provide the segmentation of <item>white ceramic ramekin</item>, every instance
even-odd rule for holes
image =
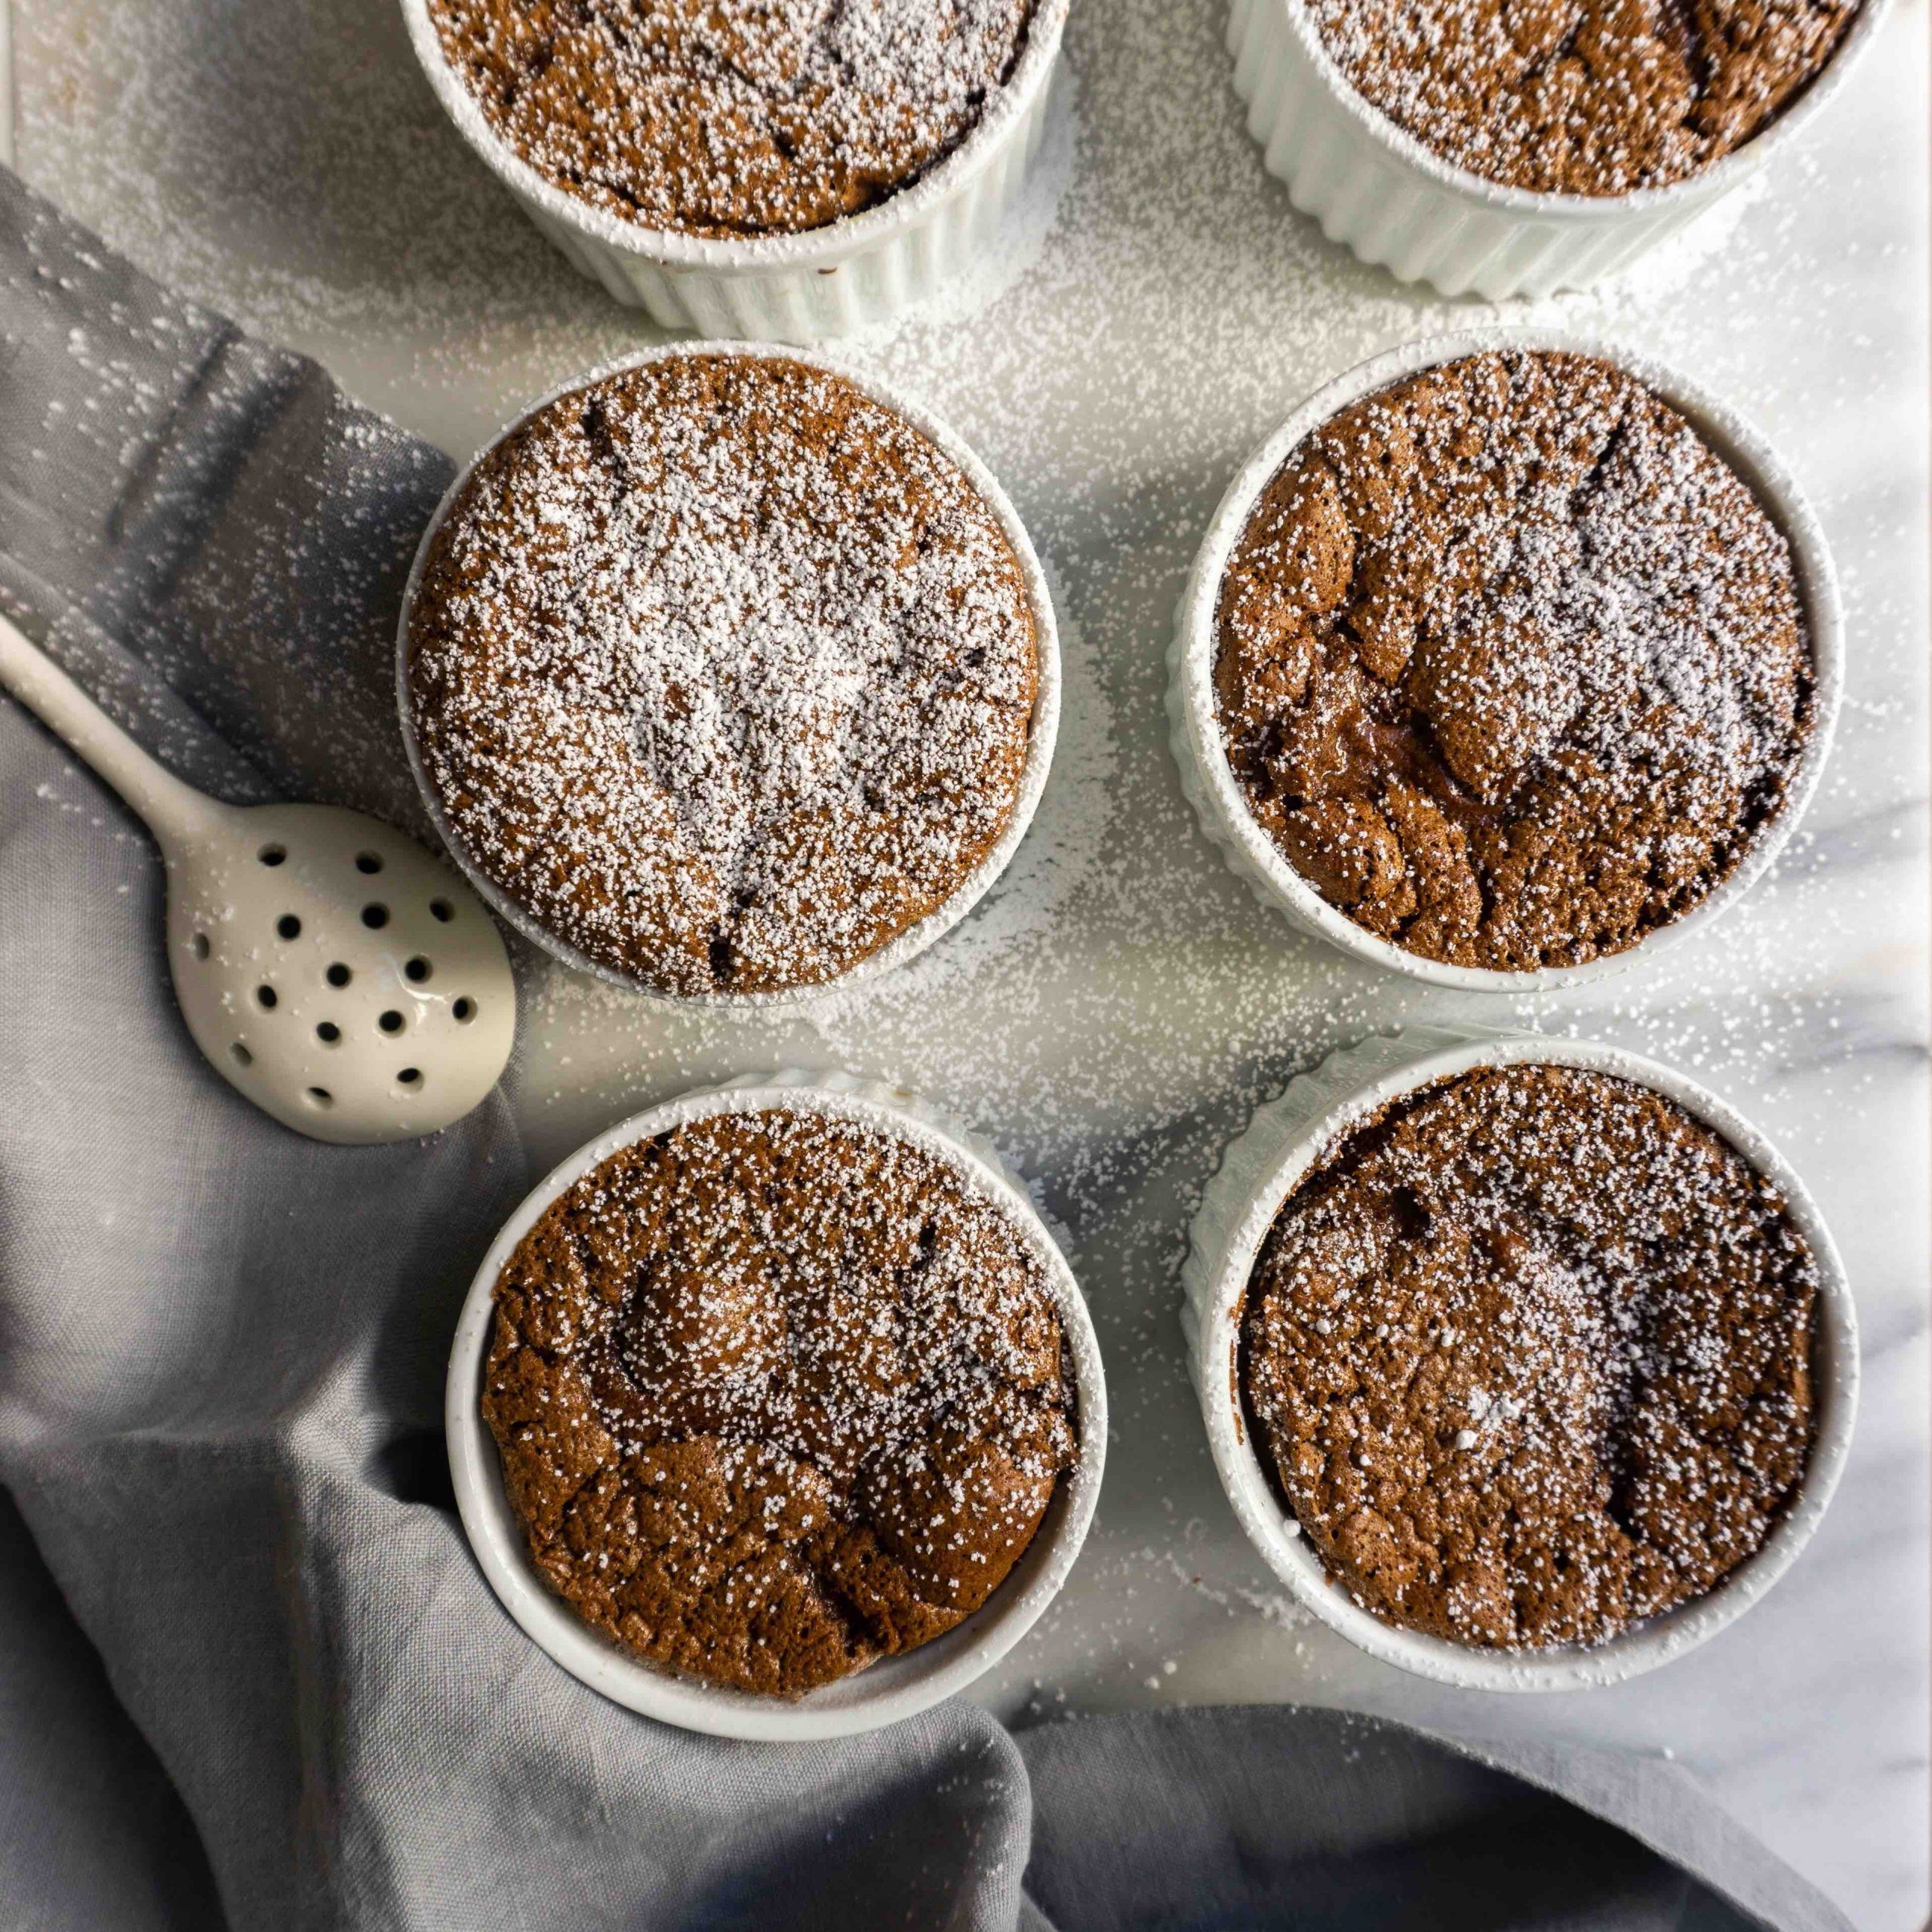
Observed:
[[[1326,235],[1405,281],[1424,279],[1451,297],[1472,292],[1491,300],[1587,286],[1620,271],[1747,180],[1835,94],[1877,30],[1886,0],[1867,0],[1832,60],[1791,106],[1752,140],[1686,180],[1611,198],[1540,192],[1503,186],[1447,163],[1371,104],[1348,81],[1299,0],[1233,0],[1229,32],[1236,86],[1268,170],[1287,183],[1294,205],[1318,219]]]
[[[1183,1274],[1183,1328],[1217,1470],[1244,1530],[1274,1573],[1317,1617],[1371,1656],[1427,1678],[1463,1687],[1502,1691],[1554,1691],[1608,1684],[1650,1671],[1705,1642],[1758,1601],[1790,1565],[1823,1518],[1847,1457],[1857,1405],[1859,1374],[1857,1319],[1850,1287],[1831,1236],[1802,1183],[1776,1149],[1724,1102],[1668,1067],[1594,1042],[1465,1029],[1412,1029],[1395,1035],[1376,1035],[1334,1054],[1254,1113],[1246,1130],[1229,1146],[1194,1219]],[[1400,1095],[1474,1068],[1527,1063],[1591,1068],[1660,1091],[1718,1132],[1777,1187],[1816,1257],[1821,1283],[1814,1356],[1817,1436],[1798,1496],[1760,1550],[1704,1597],[1641,1623],[1599,1647],[1512,1654],[1463,1646],[1383,1622],[1334,1580],[1285,1509],[1245,1426],[1239,1390],[1238,1351],[1241,1315],[1255,1260],[1281,1204],[1303,1178],[1358,1124]]]
[[[539,229],[580,270],[626,305],[643,307],[660,325],[715,336],[808,343],[881,325],[936,293],[995,236],[1040,144],[1069,0],[1038,0],[1020,60],[961,146],[924,177],[874,207],[818,229],[797,234],[724,239],[653,228],[585,203],[550,183],[495,132],[466,85],[448,63],[425,0],[401,0],[412,45],[445,112]]]
[[[807,350],[733,341],[700,341],[665,346],[619,359],[564,383],[522,411],[466,465],[445,492],[423,533],[406,584],[398,628],[396,677],[401,731],[411,771],[437,832],[474,888],[502,919],[533,943],[575,969],[678,1008],[750,1009],[789,1012],[877,977],[921,953],[966,916],[1011,861],[1030,823],[1047,783],[1057,733],[1061,691],[1061,666],[1056,620],[1044,572],[1017,512],[990,472],[955,431],[928,411],[864,373]],[[408,633],[411,611],[435,536],[475,469],[491,450],[557,398],[620,371],[663,359],[707,354],[774,357],[826,369],[841,377],[909,423],[951,460],[995,514],[1020,565],[1035,627],[1038,658],[1037,687],[1027,750],[1011,818],[1000,838],[951,897],[931,914],[836,977],[818,985],[765,992],[672,994],[598,963],[548,931],[482,871],[453,830],[423,765],[409,701]]]
[[[965,1132],[914,1095],[843,1075],[787,1072],[691,1093],[624,1121],[575,1152],[547,1176],[506,1223],[480,1265],[459,1319],[446,1383],[445,1426],[457,1501],[474,1553],[494,1591],[523,1630],[566,1670],[615,1702],[667,1723],[719,1736],[774,1741],[823,1739],[873,1730],[922,1711],[973,1682],[1014,1647],[1060,1589],[1085,1537],[1101,1484],[1108,1432],[1105,1380],[1098,1345],[1084,1299],[1065,1258],[1023,1187],[989,1144]],[[1007,1579],[981,1609],[945,1635],[792,1700],[711,1686],[638,1660],[580,1620],[540,1580],[504,1491],[497,1450],[478,1408],[498,1277],[514,1249],[558,1195],[622,1148],[679,1126],[719,1115],[777,1109],[857,1121],[934,1153],[1020,1228],[1035,1254],[1061,1320],[1078,1410],[1078,1463],[1061,1481],[1035,1538]]]
[[[1816,789],[1833,737],[1844,680],[1844,620],[1835,568],[1823,528],[1798,485],[1764,440],[1733,411],[1687,379],[1637,354],[1561,331],[1512,328],[1432,337],[1387,352],[1335,378],[1312,394],[1247,460],[1232,482],[1209,525],[1183,596],[1168,658],[1170,738],[1185,791],[1206,833],[1261,902],[1354,956],[1429,983],[1465,992],[1528,993],[1576,986],[1626,970],[1718,919],[1776,860]],[[1556,349],[1607,358],[1663,397],[1751,488],[1789,544],[1807,626],[1814,673],[1812,733],[1778,817],[1762,830],[1734,871],[1692,910],[1625,950],[1579,965],[1513,972],[1463,967],[1426,958],[1374,935],[1321,897],[1255,821],[1227,756],[1214,682],[1218,596],[1226,565],[1263,491],[1298,445],[1345,407],[1419,371],[1477,352]]]

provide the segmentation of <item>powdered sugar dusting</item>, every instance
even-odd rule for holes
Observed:
[[[1770,8],[1746,0],[1718,0],[1694,9],[1619,8],[1601,0],[1561,0],[1533,5],[1474,0],[1310,0],[1310,12],[1327,49],[1363,96],[1410,134],[1454,165],[1512,187],[1574,195],[1609,196],[1685,179],[1750,139],[1779,115],[1830,58],[1857,10],[1857,0],[1791,0]]]
[[[987,1600],[1029,1544],[1077,1445],[1061,1327],[1028,1232],[933,1152],[871,1127],[811,1113],[772,1110],[700,1120],[619,1152],[563,1193],[513,1254],[501,1276],[483,1406],[505,1459],[506,1482],[540,1571],[582,1617],[647,1657],[748,1690],[795,1694],[942,1634]]]
[[[1661,1096],[1596,1072],[1531,1065],[1472,1072],[1411,1098],[1349,1135],[1282,1208],[1256,1267],[1244,1324],[1243,1388],[1294,1515],[1330,1568],[1378,1615],[1458,1642],[1509,1650],[1596,1643],[1708,1591],[1762,1546],[1803,1476],[1813,1429],[1810,1345],[1819,1276],[1814,1258],[1775,1191],[1715,1134]]]
[[[1231,761],[1262,829],[1324,897],[1371,931],[1427,958],[1499,971],[1572,965],[1623,950],[1703,902],[1778,812],[1810,733],[1813,676],[1789,543],[1748,487],[1669,405],[1608,361],[1549,351],[1456,358],[1350,405],[1304,441],[1265,488],[1229,561],[1220,593],[1216,688]]]
[[[703,6],[632,0],[430,0],[445,53],[500,136],[553,183],[583,201],[651,226],[709,235],[753,235],[814,229],[869,205],[933,168],[968,135],[1023,48],[1033,0],[713,0]]]
[[[841,376],[789,359],[709,355],[650,362],[552,403],[481,463],[438,533],[411,618],[411,692],[427,770],[470,857],[543,928],[595,961],[668,992],[779,992],[834,979],[943,904],[994,846],[1014,808],[1038,683],[1038,649],[1023,571],[998,521],[948,457]]]

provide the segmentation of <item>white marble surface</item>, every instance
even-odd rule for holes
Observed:
[[[1774,437],[1820,506],[1844,571],[1851,614],[1850,700],[1825,787],[1789,857],[1730,922],[1672,958],[1565,998],[1499,1004],[1426,994],[1295,937],[1227,876],[1188,818],[1161,738],[1160,654],[1195,540],[1238,458],[1321,379],[1390,343],[1496,312],[1406,291],[1343,257],[1294,214],[1243,133],[1219,41],[1223,0],[1078,0],[1050,177],[995,299],[851,349],[949,415],[1005,481],[1048,561],[1069,636],[1069,707],[1054,783],[1014,872],[968,924],[897,980],[811,1023],[675,1018],[558,971],[529,984],[519,1091],[538,1155],[554,1156],[623,1113],[705,1078],[783,1063],[839,1064],[921,1088],[1011,1151],[1067,1226],[1106,1352],[1118,1429],[1099,1524],[1064,1598],[984,1694],[1002,1709],[1102,1709],[1155,1702],[1296,1699],[1355,1705],[1475,1735],[1536,1730],[1675,1752],[1710,1780],[1746,1821],[1875,1932],[1922,1924],[1927,1909],[1926,53],[1924,0],[1904,0],[1845,97],[1759,186],[1621,287],[1532,312],[1640,344],[1742,404]],[[1689,1660],[1633,1684],[1561,1698],[1491,1699],[1406,1678],[1294,1616],[1239,1535],[1209,1466],[1175,1324],[1176,1274],[1189,1203],[1244,1108],[1337,1044],[1402,1018],[1475,1014],[1622,1041],[1691,1069],[1759,1121],[1806,1173],[1844,1248],[1865,1324],[1866,1392],[1854,1462],[1829,1521],[1794,1571],[1746,1620]],[[439,121],[386,0],[14,0],[23,171],[150,269],[328,362],[352,392],[464,455],[522,399],[648,334],[551,256]]]

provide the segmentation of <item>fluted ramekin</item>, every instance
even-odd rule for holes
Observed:
[[[525,408],[466,464],[450,485],[423,531],[406,585],[398,628],[396,675],[401,732],[410,766],[437,834],[476,891],[506,923],[565,964],[670,1006],[789,1012],[875,978],[912,959],[962,920],[1006,869],[1029,828],[1047,783],[1057,737],[1061,693],[1061,666],[1056,620],[1044,570],[1017,512],[990,471],[949,426],[891,387],[862,371],[808,350],[733,340],[687,342],[665,346],[615,360],[564,383]],[[671,358],[715,354],[794,361],[835,373],[911,424],[952,460],[996,516],[1021,568],[1036,638],[1037,685],[1026,751],[1011,817],[1000,838],[950,897],[931,914],[832,980],[813,985],[759,992],[674,994],[592,960],[546,928],[478,866],[453,829],[423,762],[409,697],[409,631],[411,613],[435,537],[477,466],[496,448],[556,399],[620,371]]]
[[[992,240],[1020,189],[1042,135],[1069,0],[1038,0],[1019,61],[960,146],[927,175],[873,207],[818,229],[793,234],[730,238],[694,235],[624,219],[574,197],[547,180],[494,131],[470,89],[447,61],[426,0],[401,0],[412,45],[446,115],[538,229],[574,266],[627,306],[643,307],[660,325],[713,336],[808,343],[881,325],[936,294]]]
[[[1754,138],[1687,180],[1609,198],[1541,192],[1505,186],[1448,163],[1373,106],[1355,88],[1329,52],[1300,0],[1234,0],[1228,32],[1236,85],[1268,170],[1287,183],[1294,205],[1318,219],[1326,235],[1404,281],[1426,280],[1448,297],[1473,293],[1491,300],[1586,286],[1620,272],[1749,178],[1835,94],[1877,30],[1886,0],[1867,0],[1832,60],[1789,107]]]
[[[466,1531],[487,1581],[511,1616],[561,1667],[617,1703],[666,1723],[718,1736],[774,1741],[826,1739],[869,1730],[915,1715],[969,1685],[1017,1644],[1060,1590],[1084,1542],[1100,1487],[1106,1449],[1107,1399],[1100,1350],[1083,1297],[1063,1255],[1019,1180],[992,1147],[912,1094],[841,1075],[786,1072],[691,1093],[621,1122],[574,1153],[544,1179],[508,1220],[482,1260],[459,1318],[445,1386],[445,1427],[456,1497]],[[515,1247],[558,1196],[620,1149],[682,1125],[723,1115],[776,1109],[855,1121],[931,1152],[1008,1217],[1031,1247],[1060,1317],[1077,1408],[1077,1462],[1058,1485],[1035,1536],[1006,1579],[981,1608],[945,1635],[791,1700],[712,1685],[640,1660],[578,1619],[540,1578],[505,1492],[498,1454],[478,1406],[494,1319],[495,1283]]]
[[[1719,919],[1777,860],[1814,792],[1828,756],[1843,692],[1844,615],[1829,546],[1807,499],[1765,439],[1733,410],[1688,379],[1638,354],[1558,331],[1509,328],[1435,336],[1386,352],[1334,378],[1311,395],[1242,465],[1212,518],[1182,598],[1168,659],[1170,738],[1185,792],[1209,838],[1261,902],[1354,956],[1429,983],[1464,992],[1526,993],[1571,987],[1626,970]],[[1416,372],[1478,352],[1558,350],[1607,360],[1663,398],[1746,483],[1789,544],[1804,614],[1814,671],[1812,730],[1777,817],[1762,827],[1734,870],[1692,909],[1622,951],[1579,965],[1512,971],[1465,967],[1424,958],[1374,935],[1321,897],[1263,831],[1251,813],[1227,755],[1214,682],[1220,589],[1229,560],[1266,486],[1300,444],[1343,408]]]
[[[1617,1682],[1669,1663],[1709,1640],[1763,1598],[1817,1529],[1848,1456],[1857,1400],[1859,1369],[1856,1310],[1841,1260],[1817,1207],[1789,1163],[1731,1107],[1674,1070],[1644,1057],[1592,1042],[1467,1029],[1411,1029],[1338,1051],[1254,1113],[1244,1131],[1230,1143],[1195,1216],[1183,1275],[1182,1326],[1217,1471],[1244,1531],[1277,1577],[1318,1618],[1372,1657],[1427,1678],[1466,1688],[1519,1692],[1580,1689]],[[1330,1573],[1284,1506],[1243,1418],[1238,1349],[1242,1314],[1256,1259],[1284,1201],[1352,1130],[1404,1094],[1479,1067],[1542,1063],[1593,1069],[1659,1091],[1717,1132],[1777,1188],[1816,1258],[1820,1284],[1813,1357],[1817,1419],[1813,1451],[1798,1494],[1761,1548],[1703,1596],[1646,1621],[1597,1646],[1510,1653],[1464,1646],[1388,1623],[1360,1604]]]

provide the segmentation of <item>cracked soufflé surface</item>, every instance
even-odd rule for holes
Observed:
[[[1506,186],[1538,192],[1605,198],[1686,180],[1752,139],[1796,98],[1831,59],[1856,14],[1860,0],[1307,0],[1324,45],[1355,89],[1383,113],[1448,163]]]
[[[1032,0],[429,0],[445,57],[500,137],[554,185],[585,202],[648,226],[713,237],[758,236],[815,229],[874,205],[928,174],[969,136],[1024,50]]]
[[[410,616],[408,696],[423,764],[453,836],[478,869],[546,931],[598,964],[671,995],[779,993],[835,980],[944,905],[981,866],[1008,826],[1023,782],[1038,678],[1038,646],[1024,571],[998,517],[951,459],[912,425],[841,376],[785,358],[675,355],[605,377],[546,405],[484,457],[435,535]]]
[[[1567,352],[1481,353],[1430,368],[1347,407],[1302,441],[1265,489],[1233,551],[1219,594],[1215,681],[1220,724],[1233,772],[1261,829],[1321,896],[1372,934],[1428,959],[1504,972],[1574,965],[1626,949],[1700,903],[1780,811],[1813,728],[1814,671],[1790,546],[1749,487],[1668,404],[1607,361]]]
[[[719,1115],[626,1148],[564,1193],[520,1244],[500,1275],[481,1407],[500,1451],[506,1490],[539,1573],[582,1619],[645,1659],[721,1686],[792,1696],[943,1635],[986,1602],[1026,1549],[1076,1451],[1074,1395],[1054,1300],[1029,1235],[939,1155],[875,1128],[802,1110]]]
[[[1344,1139],[1284,1204],[1256,1263],[1243,1313],[1239,1376],[1251,1423],[1292,1514],[1334,1578],[1384,1620],[1466,1644],[1506,1650],[1593,1644],[1707,1592],[1761,1547],[1786,1509],[1806,1470],[1814,1426],[1810,1355],[1819,1278],[1811,1253],[1776,1191],[1721,1138],[1655,1092],[1590,1070],[1524,1065],[1469,1072],[1406,1097]]]

